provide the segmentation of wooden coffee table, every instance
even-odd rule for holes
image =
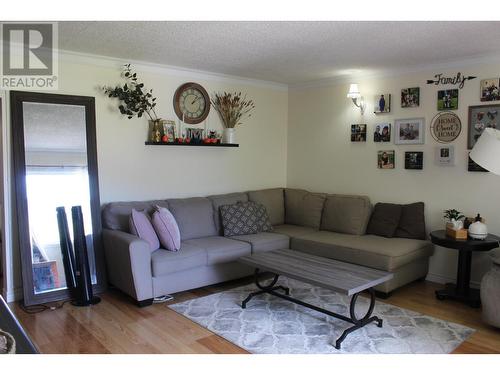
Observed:
[[[350,333],[372,322],[376,322],[378,327],[382,327],[383,321],[376,316],[372,316],[375,304],[375,298],[373,287],[394,278],[391,273],[304,253],[292,250],[284,249],[268,252],[260,253],[240,258],[239,261],[255,268],[255,283],[259,290],[250,294],[242,303],[242,308],[246,308],[247,303],[255,296],[266,293],[300,305],[353,324],[353,326],[346,329],[336,341],[335,345],[336,349],[341,349],[341,344]],[[288,288],[276,284],[280,275],[285,276],[351,296],[350,307],[350,317],[345,316],[299,300],[292,297]],[[360,293],[365,290],[369,292],[370,298],[370,304],[367,313],[361,318],[356,317],[355,308],[356,302]],[[273,280],[267,285],[260,284],[259,277],[263,271],[274,274]],[[279,289],[285,293],[278,293]]]

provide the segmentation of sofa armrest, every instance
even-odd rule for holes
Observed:
[[[108,278],[111,284],[131,296],[139,302],[152,299],[153,297],[153,289],[151,263],[151,253],[149,245],[146,241],[126,232],[115,230],[104,229],[102,233],[107,266]]]

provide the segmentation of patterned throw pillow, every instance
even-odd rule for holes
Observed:
[[[258,233],[259,229],[258,220],[255,210],[251,202],[240,202],[230,205],[224,205],[220,206],[220,211],[224,235],[227,237],[231,236],[253,234]]]
[[[259,232],[266,232],[273,231],[273,227],[272,226],[266,209],[264,205],[260,204],[261,203],[249,202],[253,204],[254,208],[258,221]]]

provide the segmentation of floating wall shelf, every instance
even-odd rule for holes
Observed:
[[[193,143],[180,143],[158,142],[151,142],[147,141],[149,142],[145,142],[145,145],[162,146],[183,146],[204,147],[239,147],[239,144],[217,143],[208,143],[210,144],[201,143],[197,144]]]

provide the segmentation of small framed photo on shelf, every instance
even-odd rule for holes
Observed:
[[[495,101],[500,100],[500,78],[493,78],[491,79],[484,79],[480,81],[480,91],[481,93],[480,100],[484,102],[487,101]]]
[[[468,171],[473,172],[489,172],[488,170],[480,166],[476,163],[470,158],[470,154],[468,151]]]
[[[395,133],[394,137],[395,141],[395,144],[425,144],[425,118],[415,118],[413,119],[401,119],[395,120]]]
[[[351,142],[366,142],[367,125],[365,124],[352,124],[351,127]]]
[[[375,95],[374,102],[374,113],[378,114],[383,113],[388,113],[390,112],[391,104],[391,94],[378,94],[380,95]]]
[[[435,156],[436,164],[440,166],[454,166],[455,162],[454,147],[453,145],[449,145],[445,146],[437,146],[435,150]]]
[[[377,152],[377,167],[380,169],[394,169],[395,167],[395,151],[393,150],[381,150]]]
[[[406,88],[401,90],[401,107],[404,108],[410,108],[419,107],[420,97],[420,88],[418,87],[415,87],[411,88]]]
[[[439,90],[437,93],[437,111],[450,110],[454,110],[458,109],[458,105],[459,91],[458,89],[452,89],[448,90]]]
[[[375,125],[374,130],[374,142],[390,142],[391,140],[391,124],[389,123],[379,123]]]
[[[170,120],[166,120],[163,124],[164,134],[162,135],[166,136],[166,141],[171,143],[175,142],[175,139],[178,138],[177,134],[177,127],[175,121]]]
[[[405,169],[418,170],[422,170],[423,168],[423,152],[419,151],[409,151],[405,152]]]
[[[500,104],[493,104],[489,105],[469,106],[468,125],[468,149],[472,149],[478,139],[481,135],[485,128],[489,128],[500,129],[500,118],[499,114],[500,110]]]

